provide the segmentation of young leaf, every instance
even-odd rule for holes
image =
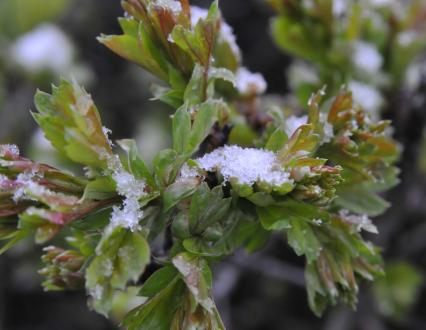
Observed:
[[[131,232],[123,228],[117,228],[110,232],[107,232],[99,243],[96,249],[96,255],[90,264],[86,271],[86,287],[92,297],[92,304],[94,309],[98,312],[107,315],[112,305],[112,297],[114,289],[124,289],[128,281],[136,281],[143,272],[150,259],[150,251],[148,243],[142,234],[137,232]]]
[[[79,86],[75,82],[71,83],[62,79],[58,87],[53,86],[51,95],[38,91],[35,97],[35,102],[38,112],[32,114],[44,132],[46,137],[58,150],[74,161],[86,165],[101,168],[106,168],[107,156],[112,153],[109,140],[104,131],[98,111],[91,97]]]

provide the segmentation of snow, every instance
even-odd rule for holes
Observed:
[[[295,167],[292,172],[292,176],[296,182],[302,181],[305,177],[307,177],[311,176],[312,173],[310,167],[308,166],[303,166],[299,167]]]
[[[4,145],[0,145],[0,157],[4,157],[13,156],[18,157],[20,153],[19,149],[16,145],[12,144],[2,144]]]
[[[191,6],[191,25],[193,28],[197,24],[200,19],[204,19],[206,18],[208,14],[208,10],[207,9],[196,6]]]
[[[356,226],[356,228],[358,232],[362,230],[364,230],[371,233],[378,234],[378,232],[377,228],[368,217],[366,214],[358,215],[350,214],[348,210],[344,209],[339,211],[339,215],[346,221]]]
[[[399,45],[403,47],[407,47],[417,40],[418,36],[418,34],[414,31],[404,31],[406,32],[399,33],[397,36],[397,40]]]
[[[188,164],[184,164],[181,169],[180,172],[180,178],[184,179],[187,178],[191,178],[195,177],[200,176],[196,168],[188,166]]]
[[[259,73],[254,73],[250,72],[247,68],[242,67],[237,70],[236,75],[236,86],[238,91],[242,94],[253,94],[251,93],[261,94],[265,92],[267,88],[267,84],[263,76]]]
[[[240,184],[252,185],[257,182],[261,182],[269,184],[273,186],[280,186],[286,183],[294,183],[290,178],[290,173],[283,169],[277,160],[276,154],[267,150],[251,148],[244,148],[237,146],[225,146],[214,151],[195,160],[201,169],[212,172],[217,171],[223,176],[225,181],[229,181],[234,178]]]
[[[32,141],[37,149],[44,151],[50,151],[54,150],[54,148],[51,143],[45,136],[42,130],[40,129],[41,128],[37,129],[32,138]]]
[[[104,126],[102,128],[103,133],[105,137],[108,142],[108,143],[112,148],[113,144],[109,137],[110,136],[112,132],[111,129],[108,128]]]
[[[324,136],[322,140],[322,143],[329,143],[334,137],[334,132],[333,127],[327,120],[327,114],[323,113],[320,113],[320,122],[323,124]]]
[[[322,219],[313,219],[312,221],[314,224],[319,226],[320,225],[323,223]]]
[[[358,41],[354,43],[353,63],[360,69],[372,73],[378,72],[383,63],[383,58],[375,45],[367,42],[362,41]]]
[[[90,290],[90,295],[96,300],[101,300],[103,296],[104,292],[103,287],[99,284],[97,284],[93,290]]]
[[[160,7],[166,9],[164,10],[169,10],[173,12],[173,14],[178,15],[180,14],[182,10],[182,6],[180,2],[175,0],[155,0],[154,3],[156,5]]]
[[[237,60],[241,60],[242,55],[239,47],[236,41],[236,37],[231,26],[230,25],[223,21],[222,20],[221,27],[221,28],[219,36],[219,40],[221,41],[225,41],[230,47],[234,55],[236,56]]]
[[[334,0],[333,3],[333,12],[334,16],[338,17],[339,16],[343,15],[345,12],[347,4],[348,5],[346,1],[344,0]]]
[[[139,203],[139,199],[147,195],[145,191],[146,184],[144,180],[138,180],[130,173],[124,169],[118,156],[114,155],[107,157],[109,170],[112,170],[112,177],[116,184],[116,189],[118,194],[125,198],[121,207],[115,206],[113,207],[113,211],[111,215],[109,230],[119,227],[127,228],[133,231],[140,230],[139,221],[143,217],[143,212],[140,207]]]
[[[355,102],[362,106],[365,110],[373,114],[377,113],[380,109],[384,103],[384,100],[380,93],[373,87],[364,83],[356,81],[353,81],[348,84],[348,88],[352,91],[353,98]]]
[[[33,73],[48,69],[59,73],[63,72],[71,66],[74,55],[74,50],[73,46],[68,38],[61,29],[51,24],[42,24],[19,38],[11,48],[11,58],[18,64],[27,70]]]
[[[46,202],[52,207],[71,206],[77,204],[79,200],[77,197],[60,193],[55,192],[39,184],[36,180],[40,175],[34,171],[30,172],[20,173],[14,181],[14,189],[13,200],[17,203],[22,200],[35,200],[39,201]]]

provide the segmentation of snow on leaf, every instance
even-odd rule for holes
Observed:
[[[285,183],[291,183],[290,174],[281,167],[277,161],[276,154],[267,150],[251,148],[242,148],[238,146],[224,146],[213,151],[196,160],[201,169],[208,171],[217,171],[221,173],[225,180],[236,179],[241,184],[252,185],[257,182],[263,182],[275,186],[279,186]]]

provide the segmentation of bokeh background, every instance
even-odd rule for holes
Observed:
[[[327,329],[331,330],[350,329],[426,329],[426,293],[424,277],[426,273],[426,147],[423,130],[426,122],[426,56],[424,51],[418,58],[417,84],[384,111],[385,116],[395,121],[395,137],[405,146],[399,165],[402,169],[401,183],[385,196],[393,205],[385,214],[375,220],[380,230],[380,236],[370,238],[382,247],[387,265],[387,276],[373,285],[362,285],[359,305],[356,313],[341,305],[329,310],[321,319],[316,318],[308,308],[303,276],[303,259],[296,257],[280,237],[272,238],[264,251],[248,256],[240,251],[216,267],[214,294],[224,320],[229,330]],[[172,109],[151,100],[150,85],[156,80],[140,68],[119,58],[95,40],[100,33],[111,34],[120,33],[116,18],[123,14],[119,0],[0,0],[0,143],[17,143],[21,148],[23,153],[33,159],[75,170],[55,153],[37,128],[30,114],[36,89],[50,90],[50,84],[58,81],[60,77],[75,78],[91,93],[100,110],[105,125],[113,130],[112,139],[135,137],[145,159],[149,160],[159,150],[170,145],[170,116]],[[44,293],[40,285],[42,279],[37,273],[40,263],[41,249],[27,240],[0,258],[0,330],[41,330],[118,329],[118,324],[88,310],[84,292]],[[233,28],[244,57],[244,65],[253,71],[262,73],[268,82],[268,93],[282,95],[289,93],[288,69],[292,59],[277,48],[269,35],[269,19],[273,14],[263,0],[222,0],[220,4],[224,18]],[[114,317],[119,318],[125,307],[117,305]],[[207,7],[210,1],[195,1],[191,4]]]

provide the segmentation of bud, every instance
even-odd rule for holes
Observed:
[[[79,253],[73,250],[65,250],[54,246],[50,246],[43,249],[46,253],[41,258],[46,267],[39,270],[39,274],[47,278],[43,283],[45,290],[76,290],[84,287],[84,274],[81,270],[86,259]]]

